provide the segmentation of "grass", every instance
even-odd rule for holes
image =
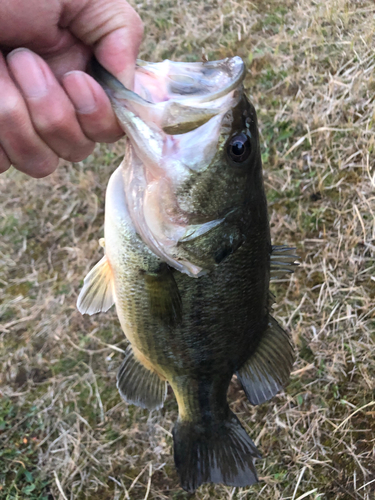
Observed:
[[[267,404],[252,408],[235,380],[228,394],[233,408],[262,452],[263,459],[256,461],[261,483],[248,489],[206,485],[196,491],[195,499],[334,500],[371,500],[375,498],[375,139],[374,127],[375,55],[375,6],[370,0],[284,1],[216,1],[144,0],[136,5],[147,26],[140,57],[150,60],[200,60],[203,51],[211,60],[239,54],[249,66],[245,85],[259,115],[265,180],[274,243],[296,245],[302,264],[293,279],[274,283],[276,317],[291,331],[298,357],[288,387]],[[84,276],[101,255],[98,239],[103,235],[103,199],[109,175],[119,163],[123,150],[121,142],[115,145],[99,145],[89,159],[77,164],[63,163],[54,175],[38,181],[11,170],[0,177],[0,499],[87,499],[91,500],[186,499],[193,497],[180,490],[173,464],[171,431],[177,414],[175,398],[169,394],[164,409],[150,413],[122,402],[115,387],[115,377],[126,343],[114,312],[83,318],[74,307]]]

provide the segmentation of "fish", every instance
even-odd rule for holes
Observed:
[[[123,331],[129,342],[117,376],[117,388],[124,401],[151,410],[162,408],[170,384],[178,404],[178,417],[173,430],[174,459],[182,488],[193,493],[202,483],[221,483],[232,486],[250,486],[258,481],[255,462],[261,455],[239,420],[229,407],[227,393],[232,377],[236,375],[250,403],[258,405],[272,398],[287,384],[294,360],[293,346],[289,335],[271,315],[274,296],[269,291],[270,280],[294,271],[297,258],[290,247],[271,245],[266,196],[264,188],[259,133],[256,112],[246,95],[243,84],[246,68],[239,56],[216,61],[186,63],[167,60],[159,63],[137,61],[134,90],[128,89],[94,59],[91,65],[91,73],[107,93],[119,122],[127,137],[123,161],[110,178],[106,191],[103,257],[87,275],[77,301],[78,310],[84,315],[105,312],[114,304]]]

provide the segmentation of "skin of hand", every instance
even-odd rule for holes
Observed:
[[[57,168],[59,157],[71,161],[79,161],[87,157],[92,151],[96,142],[113,142],[123,135],[111,107],[109,100],[99,84],[84,71],[91,56],[95,54],[100,63],[129,88],[133,86],[135,62],[143,33],[143,25],[137,13],[125,0],[27,0],[9,0],[0,2],[0,173],[5,171],[12,165],[19,170],[37,178],[47,176]]]

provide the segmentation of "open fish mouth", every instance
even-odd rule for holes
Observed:
[[[135,92],[128,89],[108,72],[94,59],[91,64],[91,73],[104,89],[109,97],[116,111],[125,107],[130,112],[134,113],[146,122],[153,123],[168,134],[181,134],[192,130],[205,123],[214,116],[222,113],[234,106],[236,99],[236,95],[231,95],[233,91],[239,88],[245,77],[246,69],[241,57],[236,56],[217,61],[188,63],[175,62],[167,60],[160,63],[150,63],[138,60],[135,76]]]
[[[124,187],[128,209],[136,230],[149,249],[174,268],[193,277],[199,277],[208,270],[182,254],[181,244],[193,238],[203,237],[225,221],[226,213],[208,214],[202,218],[196,210],[183,208],[176,195],[187,182],[197,182],[200,173],[207,169],[223,145],[223,136],[228,137],[233,119],[231,112],[239,103],[243,95],[242,83],[245,76],[245,65],[239,56],[218,61],[197,63],[184,63],[168,61],[157,63],[138,62],[135,74],[135,92],[129,90],[94,59],[91,63],[91,73],[104,89],[109,97],[117,117],[129,140],[123,164]]]

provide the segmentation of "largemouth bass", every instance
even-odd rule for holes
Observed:
[[[292,271],[296,259],[287,247],[272,247],[263,182],[261,158],[256,111],[242,90],[246,67],[238,56],[220,61],[201,63],[139,63],[136,72],[134,93],[127,89],[94,60],[91,72],[106,91],[127,137],[124,160],[110,178],[106,194],[104,242],[105,255],[86,277],[78,301],[79,312],[91,314],[108,310],[114,303],[123,330],[130,343],[117,378],[118,391],[126,401],[151,410],[162,407],[169,382],[177,399],[179,414],[173,433],[175,462],[183,489],[193,491],[202,483],[210,482],[245,487],[258,481],[253,459],[260,457],[258,450],[228,405],[227,390],[233,374],[237,375],[250,402],[255,405],[271,399],[287,382],[293,362],[293,349],[288,335],[270,315],[272,300],[269,290],[270,276]]]

